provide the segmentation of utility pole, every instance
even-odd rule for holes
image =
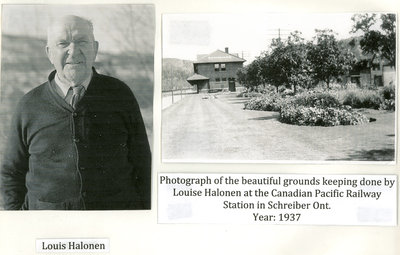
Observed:
[[[246,59],[246,58],[250,57],[250,53],[247,51],[242,50],[241,53],[241,57],[242,59]]]
[[[276,37],[278,34],[278,39],[281,40],[281,36],[287,36],[291,34],[289,32],[292,30],[288,29],[284,29],[279,28],[275,29],[269,29],[266,31],[277,31],[277,35],[276,32],[270,32],[266,35],[269,36]]]

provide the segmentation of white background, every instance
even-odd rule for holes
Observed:
[[[283,174],[279,175],[253,174],[195,174],[169,173],[159,176],[158,195],[159,200],[158,207],[158,223],[194,223],[273,224],[322,225],[345,225],[396,226],[397,218],[397,189],[396,176],[392,175],[303,175]],[[185,179],[190,178],[205,179],[207,175],[211,180],[211,184],[200,185],[196,184],[188,185],[177,183],[171,180],[176,178]],[[295,209],[269,208],[269,202],[279,203],[293,204],[296,200],[299,204],[309,204],[308,209]],[[206,189],[225,191],[240,191],[240,196],[212,196],[204,194]],[[380,192],[379,198],[365,197],[352,197],[347,195],[347,190],[354,192],[361,190],[365,192]],[[270,183],[264,184],[243,184],[242,179],[248,180],[261,179],[271,177],[276,180],[280,180],[279,184]],[[224,201],[235,202],[253,203],[254,208],[224,208]],[[283,191],[295,191],[312,192],[310,197],[301,197],[280,196],[279,193]],[[300,214],[299,218],[291,221],[280,220],[279,214]],[[258,213],[260,215],[273,215],[275,219],[266,221],[255,220],[253,215]],[[191,190],[202,191],[201,196],[193,196],[177,195],[181,191],[189,191]],[[268,196],[256,196],[254,190],[269,191]],[[355,186],[337,183],[342,180],[355,181]],[[238,184],[226,183],[226,178],[238,179]],[[334,190],[342,192],[342,197],[328,194]],[[285,186],[289,179],[302,181],[297,184],[290,184]],[[371,180],[376,181],[381,181],[381,184],[375,185],[365,184]],[[304,180],[315,180],[320,184],[312,183],[306,186]],[[257,208],[257,202],[264,203],[266,208]],[[328,193],[316,195],[316,189]],[[252,191],[251,196],[246,196],[245,191]],[[224,178],[222,183],[215,184],[220,178]],[[322,178],[337,182],[324,182]],[[389,182],[384,179],[392,181],[393,188],[389,186]],[[162,176],[168,180],[161,181]],[[272,192],[273,189],[280,192]],[[325,207],[328,202],[329,208]]]
[[[338,0],[323,4],[319,1],[304,0],[300,1],[277,0],[205,0],[201,1],[193,0],[180,1],[176,0],[133,0],[129,1],[123,0],[118,3],[154,3],[156,8],[155,88],[154,117],[153,186],[153,202],[151,211],[53,212],[0,212],[0,254],[35,254],[35,239],[40,238],[110,238],[110,255],[125,254],[239,254],[297,255],[301,254],[314,255],[396,255],[400,254],[400,227],[311,226],[226,224],[157,224],[156,172],[185,172],[246,173],[303,173],[326,174],[398,174],[400,167],[393,165],[344,165],[332,164],[326,165],[304,164],[299,165],[247,164],[161,164],[160,138],[161,108],[160,98],[161,92],[161,13],[204,12],[245,12],[249,13],[276,12],[345,12],[368,11],[400,11],[400,4],[398,0],[381,0],[359,1]],[[82,1],[72,0],[54,1],[42,0],[31,3],[52,3],[62,4],[79,3],[92,4],[106,3],[111,1]],[[21,1],[2,0],[2,3],[21,3]]]

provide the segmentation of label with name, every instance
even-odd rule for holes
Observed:
[[[397,175],[309,175],[287,174],[201,174],[161,173],[158,179],[158,223],[230,223],[303,224],[326,225],[362,225],[397,226]]]
[[[110,251],[109,239],[36,239],[36,252],[49,252],[53,253],[68,252],[73,252],[77,253],[81,252],[102,253],[106,253]]]

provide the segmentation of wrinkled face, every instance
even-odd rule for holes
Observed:
[[[90,76],[92,67],[97,54],[98,44],[94,39],[93,32],[87,21],[84,20],[77,17],[71,16],[56,22],[49,28],[48,35],[48,42],[46,48],[47,55],[50,61],[54,66],[61,81],[74,85],[81,83]]]

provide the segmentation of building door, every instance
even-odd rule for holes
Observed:
[[[196,83],[197,85],[197,93],[198,93],[205,90],[209,90],[209,84],[208,80],[201,80]]]
[[[380,76],[376,75],[374,77],[374,85],[380,87],[378,86],[383,86],[383,80],[381,74]]]
[[[236,91],[235,82],[235,78],[230,78],[228,79],[229,85],[229,91],[234,92]]]

